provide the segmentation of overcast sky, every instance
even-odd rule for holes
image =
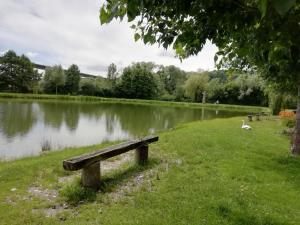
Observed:
[[[133,36],[133,30],[129,29],[130,24],[125,21],[122,22],[114,21],[108,25],[100,26],[99,17],[99,9],[102,1],[96,0],[0,0],[0,54],[10,49],[15,51],[19,54],[26,54],[33,62],[49,65],[60,64],[66,67],[74,63],[78,65],[82,72],[105,76],[108,65],[112,62],[116,64],[118,68],[122,68],[134,62],[143,61],[151,61],[158,64],[169,65],[175,65],[187,71],[195,71],[199,69],[211,70],[214,69],[214,62],[213,57],[217,48],[208,42],[204,48],[197,56],[188,58],[181,63],[179,59],[174,57],[174,52],[170,49],[167,51],[155,45],[144,45],[141,41],[135,42]]]

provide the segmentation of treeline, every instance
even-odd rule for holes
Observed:
[[[116,65],[112,63],[108,67],[106,78],[101,77],[91,78],[84,78],[80,77],[80,71],[77,65],[72,65],[65,71],[60,65],[46,68],[45,72],[43,76],[36,71],[28,58],[23,55],[18,57],[13,51],[9,51],[0,58],[0,90],[4,92],[24,92],[56,94],[85,95],[107,97],[148,99],[155,99],[167,101],[192,101],[194,102],[251,105],[266,106],[270,103],[280,109],[283,103],[289,106],[293,106],[294,102],[293,98],[278,94],[274,89],[267,85],[257,74],[247,73],[236,71],[227,71],[221,70],[215,71],[193,72],[186,72],[175,66],[167,66],[157,65],[151,62],[144,62],[134,63],[118,72]]]

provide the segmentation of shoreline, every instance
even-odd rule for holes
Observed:
[[[60,95],[36,94],[9,93],[0,93],[0,99],[9,99],[32,100],[39,100],[52,101],[56,100],[63,101],[78,102],[82,103],[86,102],[91,103],[112,103],[123,104],[146,105],[162,106],[171,107],[176,107],[199,108],[204,108],[220,110],[239,111],[251,113],[262,112],[270,112],[269,108],[265,107],[255,106],[235,105],[223,104],[219,104],[205,103],[207,104],[188,102],[176,102],[155,100],[135,99],[112,98],[108,98],[92,96],[82,96]]]

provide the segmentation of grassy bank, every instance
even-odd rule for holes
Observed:
[[[211,108],[221,110],[232,110],[237,111],[256,112],[269,111],[269,109],[263,107],[251,106],[234,105],[220,104],[209,104],[181,102],[172,102],[166,101],[150,100],[130,99],[112,98],[108,98],[89,96],[81,96],[59,95],[32,94],[8,93],[0,93],[0,98],[13,98],[17,99],[36,100],[62,100],[67,101],[90,102],[114,103],[126,104],[130,104],[151,105],[168,106],[181,107],[200,108],[204,107],[207,108]]]
[[[104,175],[102,191],[98,193],[91,193],[81,190],[72,176],[73,173],[63,171],[61,164],[62,160],[71,156],[95,150],[107,144],[82,148],[70,149],[60,152],[49,153],[40,157],[23,159],[10,162],[0,162],[0,224],[122,224],[218,224],[279,225],[300,224],[300,203],[299,199],[300,191],[300,159],[289,155],[289,140],[280,133],[282,127],[280,122],[275,120],[268,120],[252,123],[253,130],[247,131],[240,128],[242,118],[232,118],[190,123],[169,131],[161,133],[159,142],[150,146],[150,164],[146,167],[137,167],[130,161]],[[61,193],[58,198],[45,200],[45,196],[41,196],[30,193],[31,187],[37,187],[42,190],[57,191]],[[45,213],[58,208],[65,203],[69,201],[68,206],[54,215],[46,217]]]

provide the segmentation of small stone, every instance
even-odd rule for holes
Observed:
[[[16,188],[12,188],[11,191],[13,192],[17,190]]]

